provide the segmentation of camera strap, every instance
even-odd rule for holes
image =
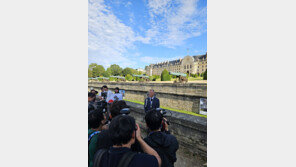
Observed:
[[[101,131],[96,131],[94,132],[89,136],[88,141],[89,143],[90,141],[94,135],[101,133],[99,132]]]

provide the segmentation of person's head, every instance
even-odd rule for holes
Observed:
[[[126,115],[119,115],[112,120],[109,126],[109,130],[111,139],[113,143],[113,145],[120,146],[127,144],[131,144],[135,143],[136,133],[136,125],[135,120],[133,117]]]
[[[88,102],[91,102],[95,100],[96,95],[93,93],[89,92],[88,95]]]
[[[91,93],[96,94],[96,92],[93,88],[91,91]]]
[[[95,110],[89,114],[88,117],[88,123],[90,128],[95,129],[100,129],[101,131],[102,126],[105,124],[106,120],[106,118],[102,111],[98,110]]]
[[[146,124],[148,128],[152,131],[160,130],[162,124],[163,118],[160,112],[154,109],[149,111],[148,112],[145,117]]]
[[[147,96],[152,97],[156,94],[155,93],[153,89],[152,89],[149,90],[149,95]]]
[[[119,93],[119,88],[117,86],[114,91],[116,92],[114,93]]]
[[[120,110],[122,110],[124,108],[129,108],[129,107],[124,100],[119,100],[121,101],[116,101],[111,105],[110,112],[110,118],[112,119],[119,115],[120,115]]]
[[[108,91],[108,88],[105,84],[103,87],[103,91]]]

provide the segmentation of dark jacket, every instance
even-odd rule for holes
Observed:
[[[160,107],[160,103],[158,98],[154,97],[152,101],[152,107],[151,104],[151,98],[149,97],[145,99],[144,109],[146,114],[149,110],[159,108]]]
[[[147,144],[157,151],[162,160],[162,167],[173,167],[177,159],[176,156],[176,151],[178,150],[179,146],[178,142],[175,136],[172,135],[167,132],[162,132],[158,131],[160,132],[153,132],[151,133],[144,139]]]
[[[102,130],[104,131],[100,131],[102,132],[98,134],[97,139],[97,150],[102,149],[108,149],[113,146],[113,141],[112,143],[111,137],[109,133],[109,130]],[[136,139],[136,142],[131,146],[131,150],[137,152],[143,152],[138,141]]]
[[[117,167],[118,163],[125,153],[131,151],[131,149],[125,147],[117,148],[111,147],[107,153],[102,156],[102,159],[100,164],[99,165],[99,167],[113,167]],[[149,155],[145,153],[137,153],[130,162],[129,167],[158,167],[158,162],[155,156]],[[98,166],[94,166],[97,167],[98,167]]]

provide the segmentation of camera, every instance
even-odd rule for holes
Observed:
[[[101,95],[105,101],[107,98],[107,92],[101,92]]]
[[[159,111],[164,118],[167,112],[165,109],[160,108],[156,108],[156,111]]]
[[[165,109],[159,108],[154,109],[159,112],[161,113],[159,114],[161,114],[163,119],[161,129],[162,132],[166,131],[165,130],[165,123],[167,123],[167,125],[171,125],[170,124],[169,120],[164,119],[165,116],[166,118],[167,111]],[[171,114],[172,116],[172,113]]]
[[[131,114],[130,113],[130,109],[128,108],[124,108],[120,110],[120,114],[125,115]]]

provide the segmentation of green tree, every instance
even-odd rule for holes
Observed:
[[[107,70],[107,72],[114,76],[118,76],[122,75],[122,68],[118,65],[114,64],[110,66]]]
[[[168,71],[165,69],[164,69],[161,74],[161,81],[170,81],[171,80],[171,76],[170,76]]]
[[[126,80],[131,81],[133,80],[133,76],[130,74],[128,74],[125,76]]]
[[[124,68],[122,71],[122,75],[127,76],[127,74],[133,75],[133,69],[128,67]]]
[[[110,77],[110,74],[106,71],[102,73],[102,76],[105,77]]]
[[[88,71],[88,78],[92,78],[92,72],[89,68]]]
[[[95,63],[91,63],[89,66],[89,70],[91,71],[92,75],[92,77],[103,76],[101,75],[105,72],[105,68],[101,65],[99,65]]]
[[[207,69],[203,74],[203,80],[207,80]]]

